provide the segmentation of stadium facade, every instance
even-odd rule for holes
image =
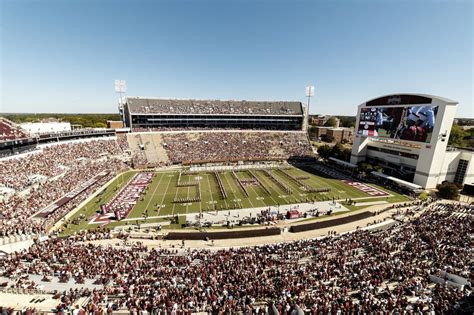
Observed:
[[[304,109],[301,102],[293,101],[268,101],[200,100],[188,99],[190,100],[133,97],[127,97],[121,112],[125,126],[132,130],[174,128],[208,128],[231,129],[254,129],[277,130],[302,130],[304,125]]]
[[[356,164],[363,161],[384,167],[384,175],[378,175],[394,178],[401,183],[413,183],[412,187],[430,189],[445,181],[461,184],[469,184],[474,182],[474,156],[473,152],[451,148],[448,148],[448,141],[458,102],[437,96],[420,94],[398,94],[384,96],[376,98],[359,105],[356,120],[356,129],[351,158],[351,163]]]

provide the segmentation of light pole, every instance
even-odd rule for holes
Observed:
[[[310,108],[310,100],[313,95],[314,97],[314,86],[310,85],[309,84],[306,88],[306,95],[308,99],[307,112],[308,120],[307,122],[309,127]]]
[[[122,98],[122,93],[125,93],[126,91],[126,81],[124,80],[115,80],[115,92],[119,94],[119,103],[118,105],[119,109],[119,113],[120,113],[122,117],[123,127],[125,127],[125,115],[123,107]]]

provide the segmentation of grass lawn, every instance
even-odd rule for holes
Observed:
[[[284,170],[293,176],[305,176],[309,178],[301,180],[306,184],[315,188],[330,187],[330,192],[308,193],[294,180],[285,175],[282,170],[277,168],[270,170],[273,176],[291,189],[292,193],[288,194],[267,175],[264,170],[253,170],[258,182],[249,171],[235,171],[235,175],[242,181],[247,192],[247,196],[231,171],[222,171],[218,173],[227,196],[226,200],[222,197],[216,176],[211,172],[201,172],[197,174],[181,175],[180,183],[198,182],[200,187],[192,186],[178,187],[179,171],[155,172],[153,179],[143,195],[139,199],[125,219],[119,222],[111,222],[106,227],[113,227],[123,225],[133,225],[138,221],[144,224],[144,215],[148,215],[147,223],[169,220],[167,217],[203,211],[209,211],[248,208],[263,207],[312,201],[355,199],[359,202],[386,200],[391,203],[396,202],[407,201],[408,198],[380,187],[376,187],[390,193],[391,197],[373,197],[336,179],[328,178],[309,173],[297,168],[292,167]],[[120,189],[126,185],[136,172],[130,171],[122,174],[77,212],[73,215],[72,219],[78,218],[82,214],[86,217],[77,225],[70,224],[64,234],[70,234],[83,229],[93,229],[99,226],[87,223],[99,211],[100,205],[111,200]],[[200,189],[201,200],[197,202],[174,202],[175,198],[187,199],[197,197]],[[351,210],[362,208],[356,206],[347,207]]]

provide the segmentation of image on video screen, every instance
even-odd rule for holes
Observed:
[[[359,124],[357,134],[359,135],[373,137],[385,137],[394,139],[398,139],[410,141],[425,142],[427,143],[431,141],[431,136],[435,125],[438,106],[422,105],[417,106],[405,107],[383,107],[361,108]]]

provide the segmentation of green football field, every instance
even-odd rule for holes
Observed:
[[[300,169],[292,167],[283,169],[276,168],[267,170],[273,175],[273,179],[263,170],[253,170],[253,176],[250,171],[244,170],[235,171],[235,175],[230,171],[219,171],[220,179],[228,198],[223,198],[216,176],[213,172],[201,172],[193,174],[181,175],[180,184],[189,186],[178,187],[179,171],[155,172],[153,179],[125,219],[143,219],[146,214],[149,222],[158,222],[171,215],[177,215],[203,211],[212,211],[245,208],[252,208],[317,201],[330,200],[360,199],[365,201],[376,200],[386,200],[390,202],[400,201],[402,196],[389,192],[391,197],[372,197],[366,193],[352,187],[337,179],[327,178],[306,172]],[[79,221],[78,217],[82,215],[80,222],[69,227],[76,230],[93,228],[97,226],[89,224],[89,220],[99,211],[101,205],[111,200],[124,185],[138,172],[130,171],[122,174],[71,217]],[[302,177],[301,181],[308,186],[314,188],[329,188],[329,192],[306,192],[298,182],[288,176],[284,172],[295,177]],[[109,223],[110,227],[125,224],[126,221]],[[277,182],[282,183],[290,189],[291,194],[284,190]],[[243,183],[248,195],[247,196],[235,176]],[[200,201],[192,202],[188,200],[199,197],[200,189]]]

